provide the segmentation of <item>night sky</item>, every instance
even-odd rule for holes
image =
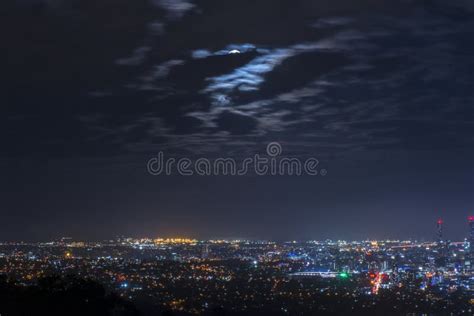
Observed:
[[[474,212],[474,4],[472,0],[195,0],[2,0],[0,6],[0,102],[1,106],[0,127],[0,240],[46,240],[68,235],[80,239],[98,239],[118,236],[186,236],[200,238],[225,237],[291,239],[435,238],[436,219],[444,218],[446,239],[460,240],[467,235],[466,217]],[[146,162],[160,151],[173,158],[226,157],[241,159],[264,153],[269,142],[281,143],[284,157],[316,157],[327,171],[326,176],[211,176],[149,175]]]

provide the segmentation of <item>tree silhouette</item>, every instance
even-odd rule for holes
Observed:
[[[127,316],[138,315],[138,311],[133,305],[114,294],[108,294],[104,288],[95,281],[82,279],[72,276],[61,277],[57,276],[51,276],[43,279],[39,280],[37,285],[24,287],[9,281],[4,277],[0,279],[0,314],[9,316],[22,315],[100,315]]]

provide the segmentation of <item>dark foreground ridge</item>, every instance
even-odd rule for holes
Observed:
[[[153,299],[143,300],[139,299],[133,303],[124,299],[113,293],[108,293],[102,285],[92,280],[71,276],[51,276],[40,279],[35,285],[23,286],[4,277],[0,277],[0,313],[7,316],[24,315],[110,315],[118,316],[147,315],[179,316],[196,315],[347,315],[472,315],[471,294],[460,290],[454,291],[443,299],[436,299],[436,293],[430,290],[423,291],[416,289],[403,288],[396,290],[382,290],[377,297],[349,295],[357,284],[354,279],[329,282],[321,279],[308,279],[292,280],[277,290],[281,293],[278,299],[271,302],[263,300],[269,294],[263,283],[254,285],[261,291],[259,296],[253,291],[248,292],[245,300],[236,299],[223,305],[217,301],[209,303],[210,307],[205,313],[194,310],[190,306],[200,300],[193,297],[192,283],[187,284],[187,294],[183,292],[184,288],[167,288],[175,295],[188,298],[187,302],[178,299],[167,306],[154,304]],[[249,291],[243,285],[236,282],[234,291],[239,292]]]
[[[23,286],[9,280],[5,276],[0,276],[0,314],[9,316],[16,315],[111,315],[129,316],[140,315],[132,303],[126,301],[113,293],[107,293],[104,287],[100,284],[92,280],[83,279],[73,276],[51,276],[40,279],[35,285]]]

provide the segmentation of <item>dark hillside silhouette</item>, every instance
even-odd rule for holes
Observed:
[[[8,316],[17,315],[97,315],[131,316],[139,314],[134,305],[113,294],[110,294],[105,291],[104,287],[95,281],[82,279],[71,276],[65,277],[51,276],[40,280],[37,285],[24,287],[9,281],[4,277],[0,277],[0,314]]]

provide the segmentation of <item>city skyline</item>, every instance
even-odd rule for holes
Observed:
[[[408,237],[400,239],[388,238],[368,238],[348,240],[342,238],[336,239],[327,238],[317,239],[301,239],[297,240],[272,239],[273,238],[260,239],[264,241],[291,242],[314,241],[320,242],[329,240],[334,241],[352,242],[369,241],[393,241],[399,242],[408,241],[430,243],[443,243],[470,242],[474,244],[474,216],[468,216],[466,223],[466,236],[461,240],[452,240],[445,233],[446,223],[442,218],[438,218],[435,222],[436,224],[432,239],[427,239],[421,238],[420,240]],[[153,236],[129,236],[121,235],[109,236],[109,238],[105,238],[102,240],[111,240],[115,239],[119,240],[123,239],[134,240],[168,241],[172,243],[193,243],[211,241],[258,241],[258,238],[250,238],[243,236],[239,237],[219,236],[204,238],[198,238],[197,236],[183,235],[161,235],[158,233]],[[65,240],[74,241],[88,241],[92,242],[100,240],[86,239],[80,239],[68,236],[56,236],[50,240],[53,241],[61,241]],[[48,240],[2,240],[1,242],[45,242]]]
[[[97,242],[81,242],[66,238],[50,242],[24,244],[18,243],[0,243],[0,289],[12,293],[20,288],[38,291],[51,299],[42,304],[37,303],[17,305],[0,297],[0,311],[12,314],[33,310],[53,311],[59,314],[72,306],[98,313],[100,306],[96,302],[116,297],[114,306],[128,304],[127,313],[121,308],[121,314],[128,315],[135,309],[135,315],[190,315],[194,314],[219,315],[225,312],[237,315],[287,315],[293,313],[327,315],[341,314],[362,315],[404,315],[412,313],[442,315],[448,312],[455,315],[472,315],[474,301],[472,297],[474,289],[474,242],[474,218],[470,218],[470,242],[445,243],[442,239],[434,242],[390,241],[361,241],[357,242],[329,241],[284,242],[237,240],[215,240],[203,241],[182,238],[172,239],[144,239],[122,238]],[[109,315],[114,308],[110,307],[107,311],[102,309],[101,315]],[[8,283],[3,276],[16,279],[16,283]],[[58,298],[68,297],[68,304],[64,305]],[[436,227],[440,234],[442,222],[437,220]],[[104,289],[101,293],[114,293],[98,296],[97,289]],[[30,296],[22,294],[23,299],[32,300]],[[87,298],[94,292],[94,301]]]

